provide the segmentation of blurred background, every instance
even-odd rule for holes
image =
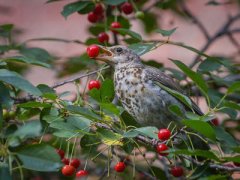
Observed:
[[[79,40],[83,42],[91,36],[88,32],[87,27],[92,25],[87,19],[87,15],[80,15],[76,13],[70,16],[66,19],[60,14],[64,5],[70,2],[70,0],[47,4],[45,0],[0,0],[0,24],[9,23],[14,24],[18,35],[15,39],[16,41],[21,43],[34,38],[43,38],[47,37],[56,38],[60,38],[71,40]],[[157,21],[159,25],[162,29],[169,29],[177,27],[176,31],[171,37],[171,41],[182,42],[195,48],[200,49],[205,45],[206,41],[203,34],[190,18],[180,16],[171,10],[152,9],[152,11],[156,11],[160,15]],[[187,7],[199,20],[206,28],[210,35],[213,35],[226,21],[229,16],[234,15],[239,12],[239,5],[235,2],[220,0],[216,2],[222,3],[224,4],[218,6],[214,5],[206,5],[210,0],[188,0],[186,4]],[[165,45],[143,56],[144,60],[153,59],[172,67],[174,66],[167,58],[178,59],[186,63],[190,63],[195,56],[195,54],[185,49],[173,46]],[[57,56],[62,58],[77,55],[85,51],[86,51],[86,46],[72,43],[68,43],[41,41],[28,42],[28,46],[43,48]],[[31,70],[26,73],[27,78],[34,84],[44,83],[49,85],[53,85],[57,81],[55,72],[53,70],[39,67],[32,67]],[[239,47],[237,48],[226,36],[219,39],[211,45],[207,51],[208,54],[229,55],[233,55],[239,52]],[[145,34],[141,21],[137,19],[132,20],[133,25],[132,29],[142,35],[143,35],[144,39],[164,39],[157,33]],[[240,32],[233,35],[239,42],[240,36]],[[237,21],[231,26],[240,27],[240,21]],[[154,2],[150,0],[145,6]],[[235,61],[240,61],[239,56]]]
[[[76,1],[62,0],[47,4],[47,0],[0,0],[0,25],[8,23],[14,24],[13,41],[17,44],[25,43],[28,48],[42,48],[46,50],[45,56],[40,58],[54,59],[54,68],[49,69],[38,66],[32,66],[26,71],[22,71],[27,79],[35,85],[44,84],[51,86],[55,84],[79,73],[78,64],[76,61],[81,61],[80,55],[86,51],[86,45],[79,43],[69,43],[57,41],[28,41],[37,38],[59,38],[71,41],[76,40],[79,42],[84,42],[95,35],[90,34],[88,28],[93,25],[87,19],[87,15],[75,13],[66,19],[61,14],[64,5]],[[231,35],[225,35],[218,38],[214,38],[215,36],[229,20],[229,18],[239,14],[239,1],[233,0],[220,0],[216,1],[204,0],[186,0],[184,6],[175,6],[175,0],[164,0],[168,4],[170,8],[161,9],[155,7],[148,10],[158,15],[155,20],[160,28],[167,30],[177,27],[176,32],[171,36],[170,40],[176,42],[180,42],[200,50],[206,50],[207,54],[230,58],[235,62],[240,62],[240,31]],[[169,58],[180,60],[186,64],[191,64],[196,57],[195,53],[180,47],[169,45],[164,45],[142,56],[143,60],[155,60],[167,67],[176,68]],[[124,16],[131,19],[132,26],[131,30],[141,34],[144,40],[158,40],[156,39],[166,40],[167,38],[153,32],[147,33],[141,20],[134,18],[134,15]],[[72,92],[70,98],[74,97],[77,88],[71,84],[67,84],[56,89],[60,93],[67,90]],[[228,29],[239,29],[240,25],[239,17],[238,20],[234,21]],[[158,1],[150,0],[145,3],[144,8],[146,9]],[[201,108],[206,111],[205,103],[201,101]],[[17,52],[11,51],[3,55],[8,56]],[[89,70],[96,68],[93,62],[93,68],[88,66]],[[22,65],[12,67],[21,69]],[[208,37],[204,34],[203,30],[207,31]],[[112,35],[109,42],[113,42]],[[205,26],[202,31],[200,26]],[[5,43],[0,40],[0,44]]]

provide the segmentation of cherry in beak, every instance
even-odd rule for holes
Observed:
[[[113,53],[106,47],[98,45],[100,49],[100,54],[94,59],[102,61],[109,63],[113,63],[112,61]]]

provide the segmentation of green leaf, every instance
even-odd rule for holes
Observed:
[[[236,91],[240,91],[240,81],[233,83],[228,89],[227,93],[229,94],[232,93]]]
[[[213,127],[216,135],[217,140],[220,142],[220,145],[223,151],[227,153],[231,153],[232,152],[232,148],[239,146],[239,145],[233,137],[225,130],[224,129],[223,127],[217,127],[215,126]]]
[[[232,161],[238,163],[240,163],[240,157],[238,154],[237,156],[227,157],[222,158],[225,159],[227,161]]]
[[[35,87],[29,82],[26,80],[21,76],[15,72],[9,71],[5,69],[0,69],[0,81],[3,81],[12,85],[31,94],[36,95],[38,96],[42,94],[40,90]]]
[[[24,103],[18,105],[18,107],[25,108],[47,108],[53,106],[51,104],[39,102],[33,101]]]
[[[139,20],[143,23],[145,32],[149,33],[154,31],[157,27],[157,19],[155,14],[147,12],[145,12],[144,15],[144,17]]]
[[[128,47],[133,50],[133,52],[139,55],[140,56],[150,51],[155,47],[157,43],[135,43],[137,44],[132,44]]]
[[[155,175],[157,179],[162,180],[168,180],[167,176],[166,178],[166,174],[161,168],[154,166],[149,167],[151,168]]]
[[[171,59],[186,75],[192,79],[202,92],[205,96],[207,96],[208,88],[207,83],[206,85],[205,81],[201,75],[193,71],[184,64],[178,60],[175,60]]]
[[[106,79],[102,84],[100,89],[101,97],[102,102],[111,102],[113,99],[115,94],[114,91],[114,85],[113,80],[109,79]]]
[[[192,101],[186,96],[182,94],[177,91],[171,89],[161,84],[162,83],[155,82],[158,86],[167,91],[167,92],[171,94],[183,103],[188,107],[191,109],[192,109]]]
[[[79,114],[83,116],[92,120],[100,121],[101,119],[101,117],[100,116],[96,114],[88,108],[81,107],[72,105],[70,105],[66,107],[67,110],[74,113]]]
[[[118,107],[111,103],[101,103],[100,106],[104,112],[105,111],[106,111],[114,114],[118,116],[120,116],[120,110],[117,108]]]
[[[48,65],[53,59],[53,58],[45,49],[41,48],[34,48],[36,47],[29,48],[23,47],[25,48],[20,49],[20,53],[23,55],[25,55],[23,56],[29,59],[27,60],[32,59],[32,61],[38,62],[38,65],[41,61],[41,64],[49,67],[49,65]]]
[[[1,130],[4,122],[3,113],[3,111],[2,104],[0,102],[0,128]]]
[[[220,64],[217,58],[213,58],[212,57],[205,59],[198,67],[198,71],[203,72],[208,72],[216,70],[220,68],[221,66],[221,62]]]
[[[93,98],[93,99],[99,102],[101,102],[101,94],[99,89],[94,88],[92,89],[87,93]]]
[[[93,4],[92,2],[86,1],[75,1],[77,2],[70,3],[64,6],[62,11],[61,14],[66,18],[70,15],[76,12],[81,11],[86,8],[91,4]]]
[[[156,61],[158,60],[150,60],[146,61],[143,61],[142,63],[147,65],[150,66],[158,68],[158,69],[163,67],[163,64],[158,62]]]
[[[55,148],[45,144],[36,144],[32,145],[26,146],[25,147],[16,152],[16,153],[18,157],[21,161],[23,165],[24,168],[37,171],[50,172],[54,171],[58,171],[62,166],[59,155],[56,153]]]
[[[69,123],[74,126],[81,131],[78,132],[89,132],[90,128],[90,123],[92,122],[88,119],[80,116],[74,116],[72,115],[66,118],[68,123]]]
[[[188,127],[196,131],[197,132],[198,132],[208,138],[214,141],[216,140],[216,136],[215,132],[211,126],[206,122],[197,120],[182,120],[181,122]]]
[[[0,36],[9,38],[12,30],[14,26],[13,24],[2,24],[4,25],[0,25]]]
[[[181,154],[193,156],[197,156],[204,157],[209,159],[213,159],[214,160],[219,161],[219,159],[213,152],[205,150],[194,150],[188,149],[188,150],[183,149],[181,150],[172,150],[168,152],[170,152],[177,155],[181,155]]]
[[[126,0],[103,0],[103,3],[109,5],[115,6],[123,3],[124,2],[128,1]]]
[[[159,29],[155,30],[158,34],[159,33],[163,36],[170,36],[174,33],[177,28],[172,28],[174,29],[168,30]]]
[[[77,136],[76,132],[72,131],[74,132],[71,131],[59,130],[56,131],[52,134],[57,137],[64,138],[72,138]]]
[[[1,103],[3,108],[8,108],[6,109],[10,108],[13,104],[15,102],[11,99],[9,90],[1,81],[0,84],[0,105]]]
[[[238,104],[232,101],[225,101],[223,106],[226,107],[240,111],[240,104]]]
[[[40,122],[41,121],[34,120],[29,122],[28,122],[18,128],[12,135],[12,136],[16,136],[20,138],[21,139],[33,138],[38,137],[41,135],[42,126]]]
[[[98,134],[103,141],[106,145],[123,145],[123,143],[121,141],[122,135],[118,134],[106,129],[98,128],[97,131]]]
[[[139,134],[150,137],[151,138],[158,139],[157,135],[158,131],[159,130],[155,127],[149,126],[148,127],[144,127],[133,129],[129,131],[124,133],[123,137],[135,137],[139,135]]]
[[[171,112],[180,117],[183,117],[183,114],[180,108],[178,107],[180,106],[174,105],[170,105],[168,108]]]
[[[210,175],[206,177],[201,177],[197,179],[199,180],[224,180],[229,179],[229,175]]]
[[[13,61],[25,63],[30,64],[41,66],[45,67],[50,68],[50,65],[44,62],[36,60],[37,59],[28,58],[30,57],[18,56],[12,56],[14,57],[9,57],[2,59],[0,59],[0,61],[12,62]]]
[[[12,180],[12,177],[10,173],[10,169],[7,163],[3,162],[1,162],[0,165],[0,179],[5,180]]]
[[[141,35],[140,35],[137,33],[127,29],[121,28],[117,28],[116,31],[120,33],[122,35],[128,35],[133,38],[137,40],[142,41],[142,39]]]

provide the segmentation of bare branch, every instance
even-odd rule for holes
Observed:
[[[85,74],[74,77],[69,79],[62,82],[57,83],[51,87],[54,89],[60,86],[67,84],[67,83],[71,83],[75,81],[84,77],[86,77],[97,73],[102,71],[103,70],[107,69],[111,66],[106,66],[104,67],[99,69]]]
[[[230,17],[226,23],[211,37],[210,38],[202,48],[200,51],[203,52],[205,52],[210,46],[213,42],[219,38],[224,35],[226,35],[230,33],[235,33],[240,31],[240,29],[229,30],[229,28],[236,20],[240,19],[240,14],[235,15],[234,17]],[[195,66],[197,64],[200,57],[199,55],[198,55],[189,66],[191,68]]]
[[[202,32],[206,39],[209,40],[210,38],[209,34],[206,29],[204,25],[199,21],[197,17],[192,14],[190,10],[189,10],[183,0],[181,4],[180,2],[180,6],[182,7],[184,13],[188,16],[193,20],[193,24],[194,22],[199,28]]]

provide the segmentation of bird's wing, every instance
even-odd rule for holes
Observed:
[[[191,109],[196,113],[199,115],[204,115],[200,108],[196,105],[192,99],[185,95],[183,90],[180,87],[178,83],[173,80],[173,78],[160,71],[159,69],[152,67],[146,66],[146,73],[147,79],[149,79],[156,83],[157,84],[161,83],[159,84],[163,87],[167,87],[164,89],[167,91],[173,91],[179,93],[183,96],[187,97],[191,102],[192,107],[190,108],[186,106],[187,105],[183,103],[187,108]],[[172,94],[171,92],[170,94]]]

